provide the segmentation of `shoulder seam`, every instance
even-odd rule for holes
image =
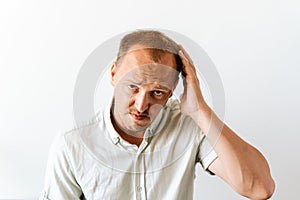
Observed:
[[[71,133],[71,132],[86,128],[87,127],[98,123],[101,122],[102,119],[99,117],[99,113],[98,113],[94,116],[96,117],[94,117],[90,120],[77,126],[75,124],[74,128],[65,132],[64,131],[64,135],[67,134]]]

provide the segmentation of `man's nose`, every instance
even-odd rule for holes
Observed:
[[[135,102],[135,106],[138,112],[142,113],[148,109],[150,105],[149,93],[148,95],[147,92],[143,91],[140,91],[137,95],[136,93]]]

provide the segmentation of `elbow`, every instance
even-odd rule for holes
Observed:
[[[266,196],[267,198],[265,199],[270,199],[274,193],[275,191],[275,183],[273,179],[271,177],[271,183],[270,184],[266,189]]]
[[[275,183],[271,176],[266,180],[255,180],[255,179],[250,183],[246,184],[248,185],[248,187],[244,187],[239,193],[244,196],[252,200],[263,200],[270,199],[272,196],[275,190]]]
[[[275,183],[273,179],[272,178],[271,176],[270,179],[267,184],[264,184],[263,189],[262,195],[262,199],[270,199],[274,193],[275,189]]]
[[[254,197],[250,197],[250,199],[257,200],[261,200],[270,199],[272,196],[275,190],[275,184],[273,180],[270,183],[266,184],[262,185],[264,184],[262,184],[255,187],[259,187],[252,191],[252,196]]]

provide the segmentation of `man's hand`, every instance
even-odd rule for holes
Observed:
[[[179,45],[180,48],[179,55],[182,61],[183,65],[183,79],[184,91],[181,97],[181,112],[186,115],[188,115],[194,119],[195,119],[196,115],[196,113],[202,110],[207,110],[208,107],[204,99],[201,91],[200,86],[199,80],[197,76],[196,70],[192,61],[190,57],[186,51],[185,51],[181,45]]]
[[[208,140],[212,145],[218,157],[209,167],[209,170],[221,178],[240,194],[251,199],[267,199],[274,193],[275,184],[271,176],[269,167],[267,162],[263,155],[255,148],[243,140],[232,130],[218,118],[206,103],[202,95],[199,81],[197,77],[196,70],[191,59],[185,50],[179,45],[180,49],[179,54],[183,64],[183,76],[184,91],[181,100],[181,112],[186,115],[190,116],[198,125],[206,136]]]

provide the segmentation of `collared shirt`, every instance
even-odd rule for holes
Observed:
[[[66,200],[86,199],[90,200],[97,199],[134,199],[138,200],[151,199],[192,199],[195,173],[195,166],[198,161],[205,170],[216,159],[217,155],[201,130],[197,125],[190,117],[182,115],[180,111],[180,103],[176,100],[170,100],[159,113],[155,119],[145,131],[144,138],[140,146],[133,145],[122,139],[113,127],[110,116],[110,107],[104,112],[100,112],[95,118],[93,122],[84,126],[59,135],[54,141],[51,147],[48,161],[44,188],[40,198],[53,200],[68,199]]]

